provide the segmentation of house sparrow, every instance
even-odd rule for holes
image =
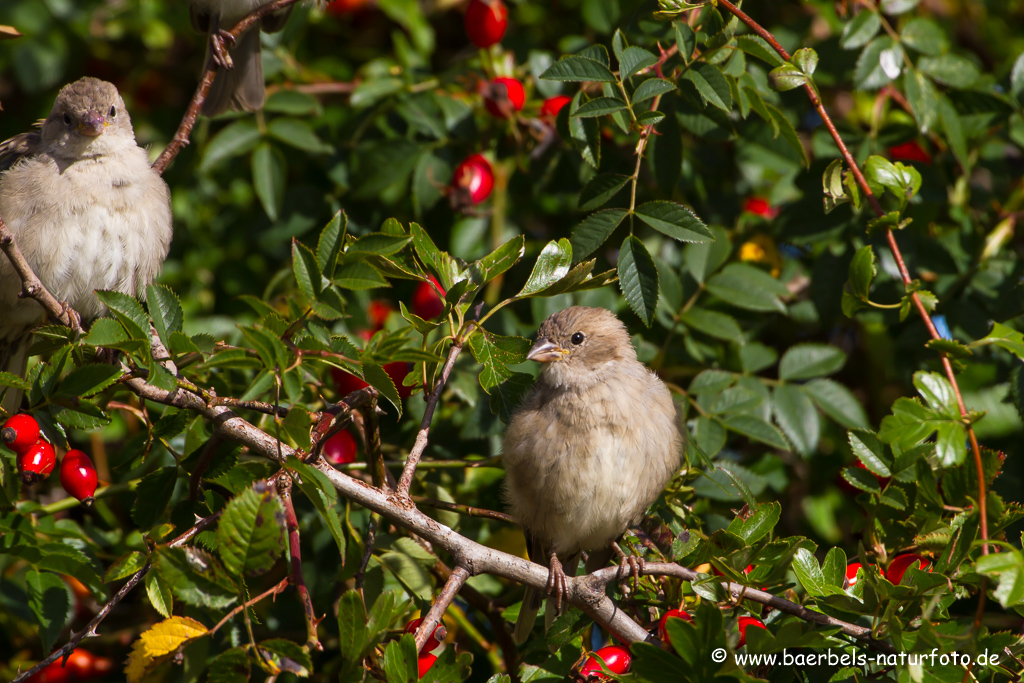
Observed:
[[[154,280],[167,254],[173,230],[169,188],[149,164],[146,151],[137,145],[131,121],[115,85],[88,76],[62,88],[50,113],[39,130],[17,136],[0,144],[0,213],[29,265],[53,296],[71,306],[86,321],[106,312],[93,290],[116,290],[133,296]],[[19,297],[23,283],[5,256],[0,254],[0,369],[24,375],[30,330],[45,320],[45,310],[33,299]],[[9,413],[17,410],[21,395],[9,389],[2,405]]]
[[[503,441],[503,460],[507,475],[506,497],[513,514],[525,530],[531,559],[549,566],[548,592],[554,596],[555,608],[549,610],[549,621],[559,609],[566,582],[563,563],[573,575],[582,550],[591,552],[587,570],[596,569],[609,558],[608,548],[629,527],[636,524],[679,468],[683,444],[677,411],[667,386],[638,360],[625,326],[609,310],[575,306],[554,314],[543,323],[527,358],[544,364],[535,385],[512,416]],[[515,639],[522,643],[530,633],[541,597],[528,589],[516,626]]]
[[[254,111],[262,107],[265,99],[265,87],[262,69],[260,31],[277,32],[283,28],[292,10],[292,5],[263,17],[260,22],[243,32],[230,48],[225,52],[223,31],[229,30],[245,17],[273,0],[190,0],[190,19],[195,30],[208,35],[208,50],[221,68],[217,73],[202,106],[201,113],[208,116],[214,116],[229,110]]]

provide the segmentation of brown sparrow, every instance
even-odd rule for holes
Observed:
[[[676,407],[666,385],[638,360],[625,326],[609,310],[576,306],[554,314],[543,323],[527,357],[544,365],[534,386],[512,416],[504,438],[502,456],[507,475],[506,497],[514,516],[524,529],[531,559],[549,566],[548,593],[554,597],[554,609],[548,609],[548,624],[559,609],[566,582],[563,563],[574,573],[581,551],[594,551],[589,559],[607,562],[609,545],[639,520],[679,468],[683,444]],[[530,633],[541,597],[528,589],[515,630],[516,641],[523,642]]]

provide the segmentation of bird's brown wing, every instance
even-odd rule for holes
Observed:
[[[22,158],[36,154],[41,145],[41,135],[39,131],[33,131],[26,133],[20,134],[0,143],[0,172],[6,171]],[[37,122],[36,126],[41,127],[44,121]]]

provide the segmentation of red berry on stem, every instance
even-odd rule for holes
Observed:
[[[356,461],[357,446],[354,438],[348,430],[343,429],[326,441],[323,448],[323,453],[330,463],[337,464],[346,464]]]
[[[373,331],[378,331],[384,327],[389,316],[395,309],[391,304],[385,301],[374,300],[369,303],[367,310],[367,317],[372,326]]]
[[[603,673],[598,657],[603,661],[606,668],[614,674],[624,674],[629,672],[631,665],[631,655],[627,647],[616,645],[602,648],[592,653],[587,659],[580,670],[580,675],[585,680],[602,680],[607,678]]]
[[[850,588],[856,585],[859,580],[857,575],[859,570],[861,569],[863,565],[855,562],[848,565],[846,569],[846,579],[844,583],[844,588]]]
[[[443,623],[439,623],[427,639],[420,651],[420,658],[425,657],[429,652],[437,647],[447,635],[447,631]],[[418,618],[410,621],[406,624],[404,631],[406,633],[414,634],[423,622],[423,618]]]
[[[412,313],[426,320],[431,320],[440,316],[444,309],[444,302],[438,292],[445,293],[444,289],[432,275],[431,282],[422,282],[417,286],[412,299]]]
[[[97,656],[87,650],[77,649],[70,655],[66,666],[75,681],[86,681],[101,678],[113,670],[113,659]]]
[[[437,660],[437,656],[429,653],[420,656],[418,659],[418,675],[421,679],[425,674]]]
[[[40,430],[37,421],[28,414],[18,414],[9,418],[0,430],[3,442],[16,453],[24,453],[38,441],[40,436]]]
[[[932,160],[931,156],[927,151],[923,149],[917,141],[913,140],[889,148],[889,152],[890,158],[894,161],[906,161],[919,162],[925,164],[930,164]]]
[[[356,12],[363,9],[371,3],[367,0],[332,0],[324,7],[328,13],[338,16],[342,16]]]
[[[740,633],[740,638],[737,644],[737,648],[742,647],[746,644],[746,630],[751,626],[767,630],[767,628],[761,620],[755,617],[747,616],[741,616],[738,620],[738,626]]]
[[[521,82],[513,78],[499,77],[487,84],[484,89],[484,98],[485,107],[492,116],[499,118],[510,118],[514,112],[522,110],[526,99],[525,91]]]
[[[56,462],[56,456],[53,447],[47,442],[40,439],[29,448],[18,456],[18,465],[23,483],[30,484],[45,478],[52,472]]]
[[[82,450],[72,449],[66,454],[61,462],[60,477],[62,487],[71,495],[86,504],[91,504],[93,495],[96,489],[98,478],[97,473],[90,458]]]
[[[62,667],[62,659],[58,658],[56,661],[52,662],[27,679],[27,683],[65,683],[71,680],[71,674],[69,669]]]
[[[465,16],[465,28],[468,36],[473,43],[481,48],[486,48],[501,41],[506,31],[508,24],[508,13],[507,8],[501,0],[470,0]]]
[[[396,387],[400,398],[404,399],[410,396],[413,390],[413,387],[403,385],[403,380],[409,371],[409,364],[405,362],[398,361],[386,364],[382,367],[392,380]]]
[[[547,99],[544,101],[540,110],[540,115],[543,116],[556,117],[562,108],[571,102],[571,98],[564,95],[559,95]]]
[[[774,219],[778,214],[778,209],[770,205],[767,200],[757,197],[752,197],[747,200],[744,205],[744,210],[761,216],[767,219]]]
[[[907,569],[916,564],[918,568],[923,571],[927,569],[930,571],[930,561],[920,555],[914,554],[906,554],[895,557],[891,562],[886,572],[886,577],[889,582],[895,585],[899,585]]]
[[[674,609],[670,609],[660,619],[658,627],[659,638],[663,641],[668,641],[667,626],[668,619],[674,618],[681,619],[685,621],[692,622],[693,620],[692,616],[685,610]]]
[[[452,202],[455,207],[462,207],[480,203],[487,199],[493,190],[494,178],[492,167],[485,157],[480,154],[475,154],[468,157],[455,168],[451,185]]]

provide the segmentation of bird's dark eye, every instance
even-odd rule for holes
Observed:
[[[571,340],[572,344],[579,345],[583,343],[585,336],[582,332],[577,332],[572,335]]]
[[[116,106],[111,106],[110,110],[109,111],[109,117],[113,119],[114,118],[115,118],[117,113]]]
[[[65,124],[69,126],[72,124],[72,120],[69,114],[65,113],[63,116],[63,120]]]

